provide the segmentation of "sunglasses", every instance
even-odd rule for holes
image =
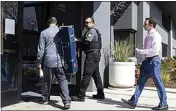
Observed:
[[[85,22],[85,24],[92,23],[90,22]]]

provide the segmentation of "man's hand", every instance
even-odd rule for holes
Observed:
[[[41,64],[37,64],[39,65],[37,66],[40,71],[41,69]]]
[[[75,37],[76,38],[74,38],[76,42],[79,40]]]
[[[134,49],[138,52],[140,52],[140,49],[138,48]]]
[[[142,54],[142,50],[138,48],[135,49],[137,53]]]
[[[41,78],[45,75],[43,75],[43,71],[41,65],[42,64],[38,64],[37,68],[38,68],[40,78]]]
[[[43,78],[44,74],[43,75],[43,70],[41,69],[40,68],[39,73],[40,78]]]

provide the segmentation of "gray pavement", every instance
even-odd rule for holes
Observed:
[[[129,110],[128,106],[124,104],[121,102],[121,98],[128,99],[129,99],[134,92],[134,88],[123,89],[119,89],[107,88],[109,89],[105,89],[105,93],[106,99],[104,100],[94,100],[90,98],[92,94],[94,94],[97,92],[87,92],[86,102],[72,102],[70,111],[71,110]],[[51,96],[52,104],[50,105],[41,105],[34,101],[23,102],[23,101],[17,104],[12,105],[5,107],[2,108],[2,110],[61,110],[61,108],[63,105],[60,97],[58,96]],[[143,91],[140,98],[139,97],[139,101],[138,105],[135,110],[151,110],[151,108],[158,105],[159,101],[157,93],[156,88],[150,88],[148,87],[143,90]],[[171,89],[168,88],[166,89],[167,93],[169,107],[169,110],[176,110],[176,89]],[[32,92],[25,92],[27,93],[23,93],[23,95],[29,95],[36,96],[40,97],[42,95]]]

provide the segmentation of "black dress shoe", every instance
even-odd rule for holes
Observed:
[[[64,109],[70,109],[71,103],[67,103],[65,104],[64,105]]]
[[[163,106],[160,105],[156,107],[151,108],[153,109],[151,110],[168,110],[168,105],[161,105]]]
[[[76,101],[85,102],[85,98],[77,96],[72,96],[71,99],[72,101]]]
[[[137,104],[135,104],[131,101],[129,100],[121,99],[122,101],[123,102],[128,105],[129,105],[131,109],[135,109],[136,105]]]
[[[93,95],[92,98],[97,99],[105,99],[104,93],[100,94],[99,92],[97,95]]]

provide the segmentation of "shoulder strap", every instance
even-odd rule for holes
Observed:
[[[96,32],[98,36],[99,41],[101,42],[101,34],[98,29],[94,28],[93,28]]]
[[[94,28],[93,29],[98,33],[96,34],[100,34],[98,29]]]

